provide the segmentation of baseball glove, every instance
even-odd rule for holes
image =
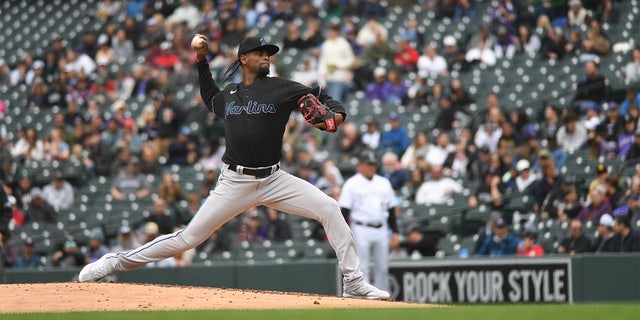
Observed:
[[[314,125],[321,123],[325,124],[324,128],[320,127],[318,128],[331,132],[335,132],[337,128],[335,124],[335,113],[328,108],[325,104],[321,103],[317,97],[310,93],[309,93],[299,98],[298,103],[302,114],[306,121],[311,124]]]

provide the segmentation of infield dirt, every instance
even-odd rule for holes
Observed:
[[[309,294],[254,290],[200,287],[120,283],[69,283],[48,283],[0,285],[0,313],[31,312],[99,311],[124,310],[204,310],[227,309],[307,309],[330,308],[388,308],[427,307],[429,305],[389,301],[375,301]]]

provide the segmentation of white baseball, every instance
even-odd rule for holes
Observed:
[[[201,35],[197,35],[192,38],[191,46],[194,48],[200,48],[206,45],[206,41],[207,42],[205,37]]]

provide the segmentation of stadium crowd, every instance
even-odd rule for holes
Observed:
[[[180,88],[198,86],[190,42],[196,32],[210,38],[208,61],[216,80],[234,59],[238,43],[261,26],[282,22],[282,39],[272,39],[285,52],[302,52],[300,63],[292,66],[273,56],[271,75],[291,78],[307,85],[322,85],[331,96],[346,103],[361,95],[359,109],[379,102],[403,106],[403,110],[385,109],[385,124],[374,118],[350,117],[334,136],[312,129],[297,113],[291,116],[284,139],[282,168],[303,178],[338,200],[346,172],[340,170],[364,149],[375,149],[381,160],[380,173],[391,181],[400,204],[443,205],[468,189],[467,207],[489,207],[476,241],[475,255],[541,255],[550,248],[560,253],[640,251],[640,236],[636,230],[640,219],[640,169],[624,176],[606,164],[610,159],[640,160],[640,49],[617,44],[602,26],[619,24],[623,18],[615,0],[506,0],[492,1],[456,0],[325,1],[101,0],[90,13],[103,27],[98,30],[86,29],[78,38],[55,37],[39,57],[24,51],[15,66],[0,58],[0,87],[27,87],[25,99],[6,108],[0,96],[0,151],[3,210],[0,241],[5,265],[19,267],[41,267],[44,261],[33,258],[33,239],[11,239],[11,231],[31,222],[56,223],[58,210],[74,206],[74,186],[58,171],[47,185],[35,185],[29,170],[34,162],[46,165],[77,163],[85,179],[108,178],[112,200],[153,198],[149,216],[107,238],[101,228],[91,229],[90,242],[82,246],[69,238],[45,260],[50,266],[80,266],[107,252],[105,245],[125,249],[186,224],[215,182],[225,147],[221,121],[202,104],[197,88],[186,98],[175,97]],[[472,94],[459,75],[477,70],[488,70],[500,62],[522,55],[535,58],[536,63],[576,58],[580,61],[570,99],[564,106],[550,101],[538,101],[533,113],[509,105],[499,93]],[[293,239],[290,223],[270,208],[255,207],[196,248],[197,252],[229,251],[234,242]],[[415,6],[432,13],[433,19],[464,23],[478,19],[477,29],[466,38],[448,34],[433,40],[420,19],[409,17],[393,35],[383,22],[393,9],[412,10]],[[403,242],[391,249],[401,256],[408,248],[434,255],[420,233],[421,221],[398,212]],[[51,122],[41,130],[24,124],[14,128],[1,120],[13,107],[29,110],[59,108]],[[566,240],[551,248],[539,246],[536,222],[570,223]],[[599,70],[599,60],[621,50],[628,53],[619,74],[625,88],[612,88]],[[185,192],[167,168],[201,165],[205,178],[195,193]],[[592,176],[580,182],[569,172],[561,172],[569,156],[578,152],[600,162]],[[534,219],[508,221],[504,212],[515,194],[531,196]],[[403,121],[424,108],[435,117],[432,124],[420,123],[412,134]],[[585,236],[579,229],[586,224],[598,227],[598,240],[586,239],[579,248],[574,240]],[[188,253],[157,265],[188,265],[195,253]],[[131,100],[144,104],[140,111],[130,109]],[[624,98],[614,100],[613,89],[625,91]],[[156,184],[149,183],[148,175],[159,177]],[[323,240],[321,229],[310,236]],[[186,211],[175,204],[187,200]]]

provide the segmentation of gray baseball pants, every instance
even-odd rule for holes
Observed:
[[[260,179],[250,175],[240,174],[228,169],[225,165],[219,177],[218,183],[186,227],[174,233],[161,236],[135,249],[118,254],[117,271],[127,271],[149,263],[171,257],[178,253],[196,246],[209,238],[212,233],[235,216],[256,205],[264,205],[283,212],[294,214],[319,221],[323,226],[330,244],[336,253],[344,282],[354,285],[363,281],[363,274],[360,269],[358,253],[352,232],[343,217],[336,201],[311,184],[280,169],[268,177]]]

